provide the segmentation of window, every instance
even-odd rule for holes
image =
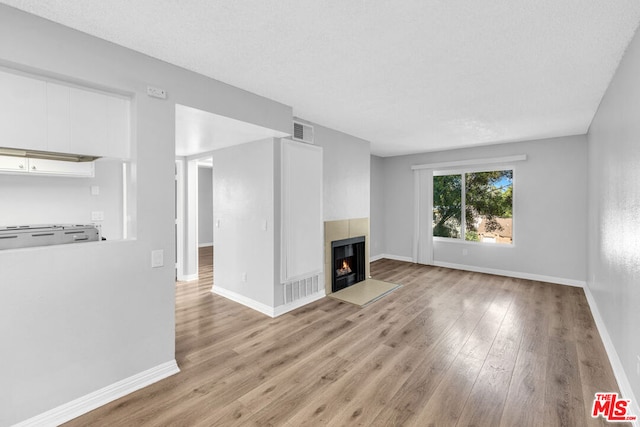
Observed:
[[[513,169],[492,171],[470,172],[451,174],[438,174],[433,177],[433,236],[438,237],[458,239],[468,241],[503,244],[512,244],[513,216]]]

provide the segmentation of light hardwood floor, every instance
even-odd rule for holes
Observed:
[[[582,289],[577,288],[386,260],[372,262],[372,277],[404,285],[400,289],[363,309],[326,298],[274,319],[210,293],[212,277],[211,251],[204,249],[199,282],[177,284],[176,315],[176,357],[181,373],[120,399],[68,423],[69,426],[168,426],[302,426],[306,425],[415,426],[565,426],[608,425],[600,419],[589,417],[595,391],[619,391]]]

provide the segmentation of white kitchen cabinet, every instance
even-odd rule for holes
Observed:
[[[100,94],[75,88],[71,88],[70,93],[70,101],[71,133],[71,152],[86,155],[94,155],[99,156],[107,146],[107,98]]]
[[[74,153],[71,151],[70,106],[70,87],[54,83],[47,82],[46,86],[47,92],[47,151],[59,153]]]
[[[70,88],[70,123],[71,135],[70,144],[72,153],[118,158],[129,158],[130,129],[129,120],[129,100],[124,99],[109,95],[77,88]]]
[[[120,96],[48,81],[33,77],[0,71],[0,147],[16,148],[21,149],[128,159],[130,155],[130,100]]]
[[[66,176],[79,177],[94,177],[94,162],[74,162],[40,159],[36,159],[6,156],[0,156],[0,173],[4,173],[26,175],[37,175],[35,174]]]
[[[130,100],[113,96],[109,96],[107,100],[107,144],[104,156],[116,158],[127,159],[130,157]]]
[[[15,157],[7,156],[0,156],[0,171],[17,172],[28,172],[28,160],[24,158]]]
[[[0,71],[0,146],[14,148],[40,150],[47,150],[46,124],[47,120],[46,89],[46,82],[21,75]]]
[[[75,162],[61,161],[42,159],[28,159],[29,174],[49,174],[82,177],[94,177],[94,162]]]

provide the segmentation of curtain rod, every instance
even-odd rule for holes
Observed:
[[[522,154],[518,155],[500,157],[477,159],[443,162],[427,164],[414,165],[410,166],[412,170],[430,169],[438,169],[452,167],[473,165],[477,165],[499,163],[506,163],[510,162],[523,161],[527,159],[527,154]]]

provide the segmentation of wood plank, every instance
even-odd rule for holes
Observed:
[[[418,411],[414,417],[409,418],[411,425],[418,426],[455,426],[459,418],[484,362],[484,358],[478,358],[477,354],[467,353],[460,353],[449,367],[439,384],[424,406]]]
[[[499,425],[514,369],[522,337],[523,329],[527,326],[521,321],[526,308],[526,305],[512,302],[489,351],[489,353],[475,382],[458,421],[458,425]],[[489,395],[491,399],[491,404],[487,403]]]
[[[544,425],[544,409],[546,366],[546,359],[533,352],[524,351],[521,345],[514,368],[499,426],[506,427],[516,426],[525,427],[535,427]]]
[[[586,424],[585,407],[580,376],[578,366],[578,361],[575,342],[557,337],[551,337],[549,341],[549,349],[547,357],[547,362],[545,384],[544,425],[581,426]],[[563,330],[561,335],[566,335],[567,331]]]
[[[313,381],[310,386],[300,381],[300,386],[295,387],[295,391],[290,399],[280,399],[276,405],[271,405],[262,412],[270,417],[258,415],[256,419],[259,425],[273,424],[278,425],[286,420],[293,425],[313,425],[326,424],[329,419],[325,418],[337,413],[338,409],[348,402],[352,401],[359,392],[370,383],[371,377],[376,375],[384,367],[391,362],[391,357],[396,351],[388,346],[380,345],[375,348],[365,357],[356,363],[344,361],[344,367],[350,367],[347,372],[321,391]],[[289,407],[283,408],[282,401],[288,402]]]
[[[387,361],[381,361],[376,373],[368,378],[368,383],[364,383],[353,398],[346,400],[336,407],[328,417],[329,425],[349,425],[368,426],[372,424],[382,410],[392,402],[393,397],[408,378],[414,374],[424,354],[422,351],[408,347],[400,352],[394,349]],[[306,414],[301,414],[300,418],[304,418]],[[299,420],[291,419],[292,423]]]

